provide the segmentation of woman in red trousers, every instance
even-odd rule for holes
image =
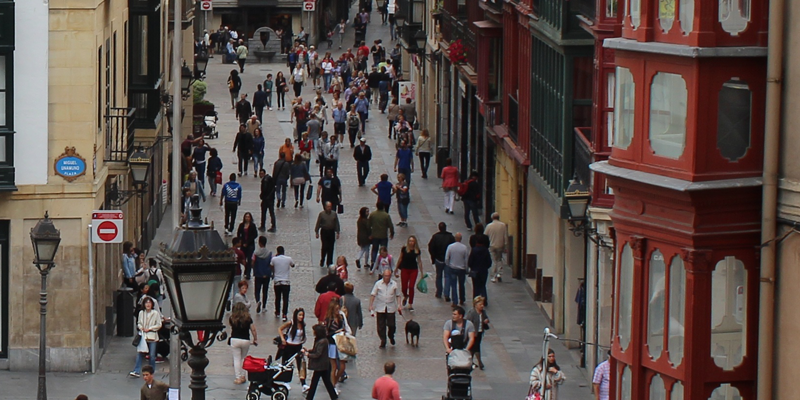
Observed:
[[[420,249],[416,237],[412,235],[408,239],[406,245],[402,248],[397,264],[397,268],[395,274],[396,277],[400,277],[403,296],[402,306],[408,305],[408,310],[413,312],[414,294],[418,276],[422,274],[422,263],[420,253]]]

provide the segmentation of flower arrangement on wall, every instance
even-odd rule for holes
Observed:
[[[467,54],[464,46],[462,43],[461,38],[452,42],[449,47],[449,57],[451,62],[455,64],[466,62],[466,58]]]

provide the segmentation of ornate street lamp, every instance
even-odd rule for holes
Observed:
[[[204,79],[206,75],[206,70],[209,60],[208,55],[204,52],[195,55],[195,79]]]
[[[46,359],[45,355],[46,347],[46,316],[47,294],[47,276],[50,270],[55,266],[54,259],[61,240],[60,232],[49,218],[47,210],[43,220],[38,221],[36,225],[32,228],[30,234],[35,256],[34,263],[39,271],[41,276],[40,307],[40,330],[39,353],[39,372],[37,400],[47,400],[46,385]]]
[[[187,100],[191,94],[191,85],[194,81],[194,76],[192,72],[189,67],[184,63],[181,69],[181,83],[182,99]]]
[[[129,165],[130,167],[134,185],[141,188],[147,187],[147,179],[151,164],[151,157],[140,147],[133,153],[129,159]]]
[[[587,222],[588,220],[586,215],[589,202],[591,195],[587,187],[575,177],[565,191],[564,196],[567,202],[569,215],[568,220],[572,228],[574,236],[580,236],[590,230]]]
[[[424,55],[426,47],[427,41],[427,36],[425,30],[418,30],[414,36],[414,40],[416,44],[416,50],[418,54],[422,54]]]
[[[157,258],[162,265],[162,269],[173,310],[174,334],[179,334],[182,341],[190,348],[188,363],[192,370],[190,387],[193,400],[205,400],[206,380],[205,369],[209,362],[206,356],[207,348],[213,344],[216,339],[216,334],[223,331],[224,327],[222,320],[225,310],[226,299],[232,283],[236,267],[235,254],[226,244],[218,232],[202,220],[202,210],[199,205],[199,199],[196,194],[191,201],[189,221],[186,228],[176,230],[172,242],[169,246],[163,243]],[[191,331],[206,331],[202,339],[195,343],[192,338]]]

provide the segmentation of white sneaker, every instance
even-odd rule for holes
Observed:
[[[309,391],[310,387],[310,385],[306,384],[302,386],[302,391],[304,394]]]
[[[335,393],[338,395],[336,396],[340,395],[340,390],[338,382],[335,386]]]
[[[496,283],[497,281],[496,277],[493,277],[491,280],[492,283]]]

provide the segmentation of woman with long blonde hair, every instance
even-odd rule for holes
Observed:
[[[228,321],[231,328],[230,343],[232,351],[235,377],[234,384],[243,384],[246,380],[246,376],[242,366],[243,360],[247,355],[251,342],[250,336],[252,333],[252,343],[257,345],[257,333],[254,324],[247,307],[244,303],[235,303]]]
[[[397,263],[397,268],[395,271],[395,276],[400,277],[403,296],[402,306],[408,305],[408,310],[412,312],[414,311],[413,305],[415,290],[417,279],[423,272],[420,248],[416,237],[412,235],[408,237],[406,245],[402,248]]]
[[[328,355],[330,360],[331,370],[331,380],[338,389],[338,383],[340,379],[344,374],[345,368],[345,363],[339,361],[340,355],[333,336],[341,332],[352,334],[352,333],[345,316],[341,309],[340,300],[337,298],[331,300],[328,306],[325,318],[325,325],[327,329],[329,344],[329,348]]]

